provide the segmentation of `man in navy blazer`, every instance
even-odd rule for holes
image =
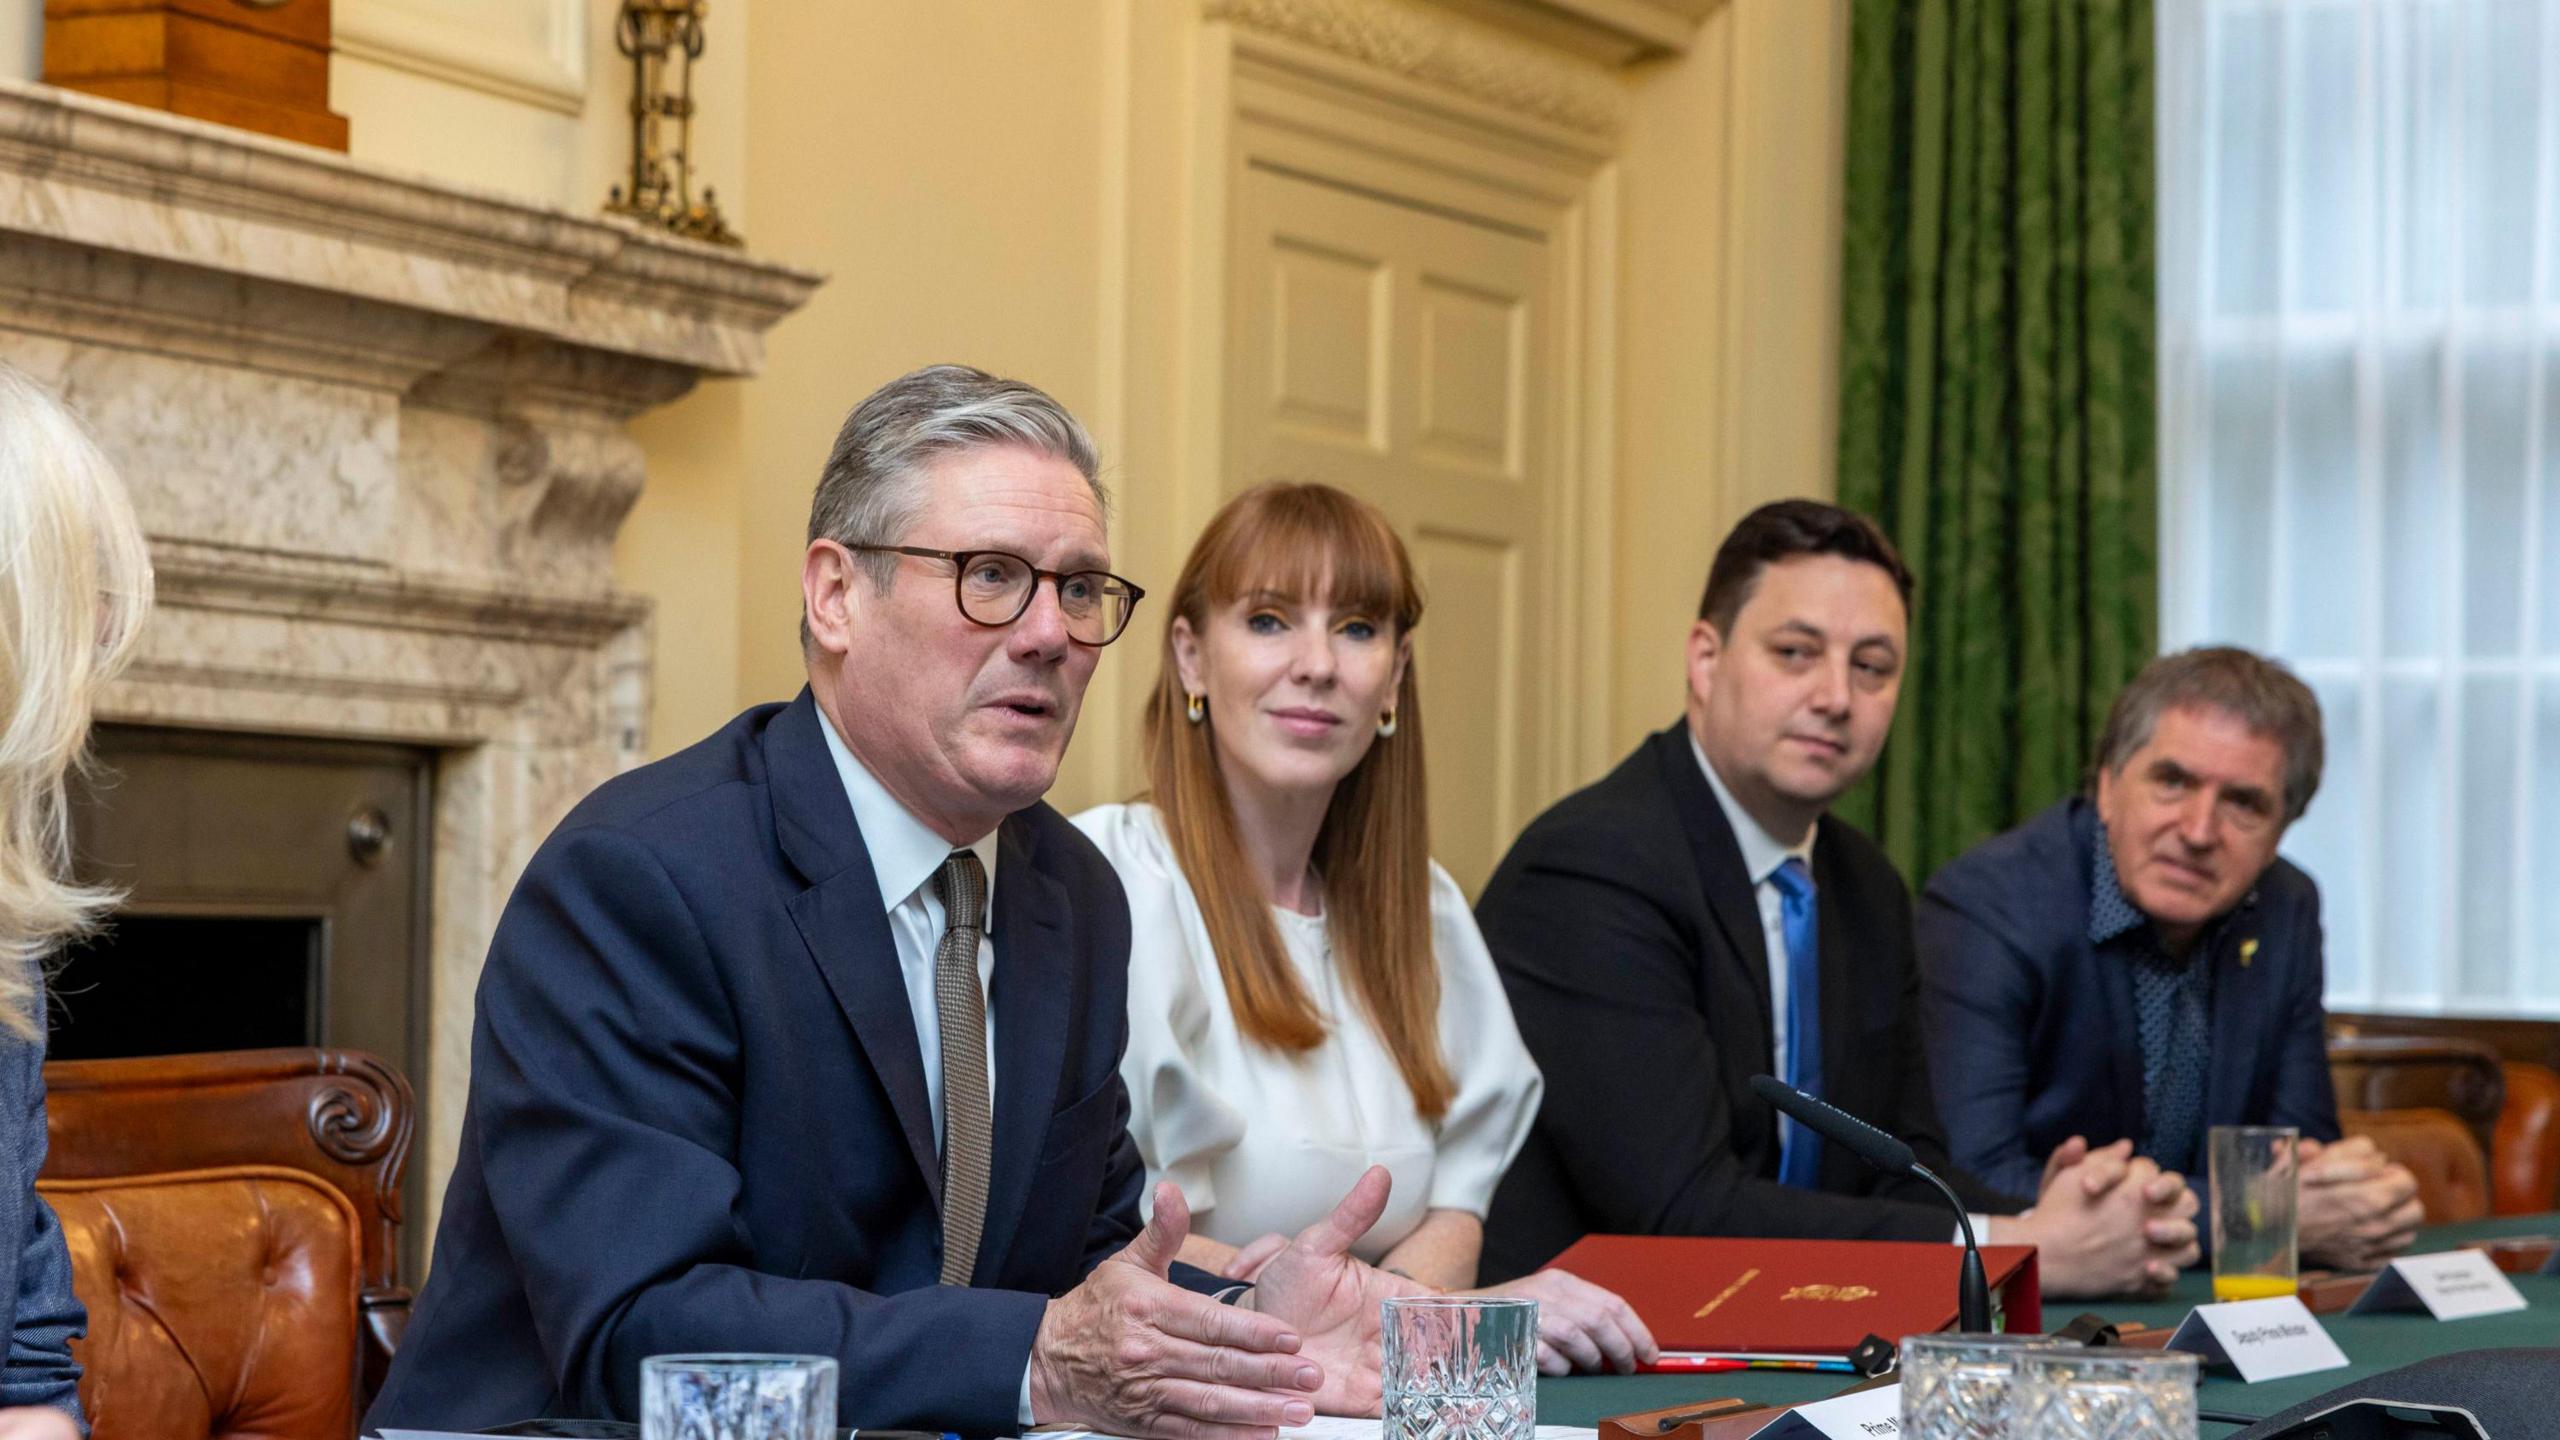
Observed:
[[[2420,1218],[2414,1179],[2363,1139],[2343,1142],[2325,1053],[2322,938],[2317,887],[2276,848],[2316,792],[2323,757],[2317,699],[2282,666],[2244,650],[2209,647],[2155,660],[2118,696],[2099,743],[2092,796],[2069,798],[1938,870],[1916,914],[1924,1019],[1939,1103],[1957,1159],[1993,1185],[2034,1179],[2053,1150],[2077,1139],[2100,1143],[2126,1138],[2161,1167],[2201,1178],[2212,1125],[2292,1125],[2303,1135],[2300,1222],[2304,1255],[2342,1268],[2370,1268],[2407,1245]]]
[[[463,1430],[540,1416],[635,1417],[642,1358],[700,1350],[817,1353],[840,1361],[840,1416],[860,1426],[1009,1434],[1048,1421],[1129,1434],[1237,1434],[1309,1420],[1316,1406],[1375,1413],[1377,1298],[1400,1286],[1346,1256],[1386,1198],[1380,1171],[1282,1253],[1239,1304],[1167,1281],[1187,1213],[1170,1185],[1141,1229],[1142,1174],[1117,1063],[1125,1038],[1129,912],[1109,864],[1045,803],[1100,647],[1118,636],[1141,592],[1109,573],[1094,448],[1076,420],[1035,388],[952,365],[916,372],[876,391],[847,420],[817,491],[802,582],[809,685],[792,703],[755,707],[691,749],[605,784],[539,848],[500,922],[478,990],[469,1106],[428,1283],[367,1426]]]

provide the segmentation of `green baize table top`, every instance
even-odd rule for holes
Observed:
[[[2480,1349],[2560,1346],[2560,1276],[2511,1276],[2529,1305],[2524,1311],[2439,1323],[2421,1311],[2367,1316],[2338,1313],[2319,1317],[2351,1362],[2350,1367],[2253,1385],[2242,1384],[2232,1372],[2206,1370],[2198,1398],[2202,1409],[2265,1416],[2358,1379],[2437,1355]],[[1828,1397],[1855,1383],[1855,1377],[1803,1372],[1758,1371],[1700,1375],[1584,1376],[1539,1381],[1539,1423],[1589,1426],[1606,1417],[1730,1395],[1763,1404],[1795,1403]],[[2046,1328],[2057,1328],[2085,1311],[2110,1319],[2174,1328],[2195,1305],[2211,1300],[2209,1273],[2190,1269],[2160,1301],[2047,1301]],[[2411,1253],[2437,1252],[2474,1240],[2533,1235],[2560,1235],[2560,1212],[2440,1226],[2423,1230]],[[2206,1425],[2206,1436],[2230,1433],[2227,1428]]]

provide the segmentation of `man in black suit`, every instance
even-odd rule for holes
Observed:
[[[1652,736],[1608,777],[1552,807],[1523,833],[1486,887],[1477,914],[1548,1090],[1534,1131],[1496,1195],[1487,1224],[1486,1273],[1517,1275],[1589,1232],[1945,1240],[1956,1227],[1924,1182],[1886,1177],[1781,1118],[1747,1090],[1750,1076],[1772,1072],[1902,1137],[1989,1219],[1986,1241],[2038,1244],[2045,1288],[2055,1294],[2106,1294],[2163,1286],[2194,1253],[2193,1201],[2182,1182],[2122,1148],[2057,1153],[2034,1206],[1980,1186],[1949,1165],[1920,1042],[1908,890],[1868,838],[1824,812],[1872,766],[1890,728],[1906,651],[1910,575],[1872,523],[1828,504],[1788,500],[1748,515],[1719,549],[1689,641],[1685,721]]]
[[[1117,1064],[1126,1029],[1127,905],[1106,860],[1040,799],[1053,780],[1101,646],[1116,638],[1140,592],[1110,573],[1093,443],[1067,411],[1033,387],[948,365],[901,377],[865,400],[845,423],[816,493],[802,579],[809,686],[790,704],[758,706],[687,751],[609,782],[577,807],[537,852],[500,922],[479,988],[469,1108],[429,1280],[368,1426],[466,1430],[534,1416],[635,1416],[640,1360],[667,1351],[819,1352],[840,1360],[840,1415],[854,1425],[1005,1434],[1052,1421],[1118,1433],[1253,1437],[1325,1409],[1375,1412],[1377,1299],[1400,1286],[1346,1256],[1386,1200],[1381,1170],[1264,1268],[1242,1304],[1220,1304],[1197,1271],[1167,1282],[1187,1213],[1168,1184],[1141,1230],[1142,1173]]]

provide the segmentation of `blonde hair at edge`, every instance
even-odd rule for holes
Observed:
[[[1213,610],[1259,590],[1364,611],[1403,638],[1421,618],[1422,598],[1409,557],[1383,513],[1342,491],[1322,484],[1270,482],[1237,495],[1210,520],[1178,578],[1170,603],[1159,678],[1143,717],[1150,794],[1202,913],[1239,1029],[1247,1038],[1284,1053],[1305,1053],[1324,1041],[1326,1024],[1287,958],[1270,910],[1250,872],[1221,776],[1212,723],[1192,724],[1172,647],[1171,620],[1179,617],[1204,634]],[[1396,697],[1397,733],[1379,740],[1336,788],[1311,859],[1324,880],[1330,937],[1353,996],[1371,1018],[1427,1120],[1442,1118],[1455,1092],[1438,1034],[1439,976],[1431,935],[1426,793],[1416,669],[1408,664]]]
[[[151,573],[145,544],[124,488],[82,425],[52,396],[15,369],[0,364],[0,1026],[24,1039],[41,1039],[31,1018],[43,958],[61,944],[90,931],[117,896],[111,891],[71,883],[66,777],[83,762],[96,693],[127,659],[150,604]]]

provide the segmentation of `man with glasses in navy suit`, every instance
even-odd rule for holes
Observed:
[[[538,850],[500,922],[478,990],[469,1106],[428,1281],[368,1426],[460,1430],[541,1416],[635,1417],[641,1359],[674,1351],[818,1352],[840,1360],[840,1415],[854,1425],[1005,1434],[1056,1421],[1113,1434],[1239,1437],[1333,1413],[1376,1413],[1378,1299],[1411,1287],[1348,1258],[1387,1198],[1377,1170],[1241,1289],[1173,1265],[1188,1213],[1169,1184],[1140,1226],[1141,1164],[1117,1067],[1126,1029],[1127,904],[1108,862],[1041,799],[1053,782],[1101,648],[1119,636],[1142,592],[1110,572],[1095,449],[1079,422],[1035,387],[943,365],[894,380],[856,407],[839,436],[815,494],[802,580],[808,686],[789,704],[757,706],[689,750],[609,782],[577,807]]]

